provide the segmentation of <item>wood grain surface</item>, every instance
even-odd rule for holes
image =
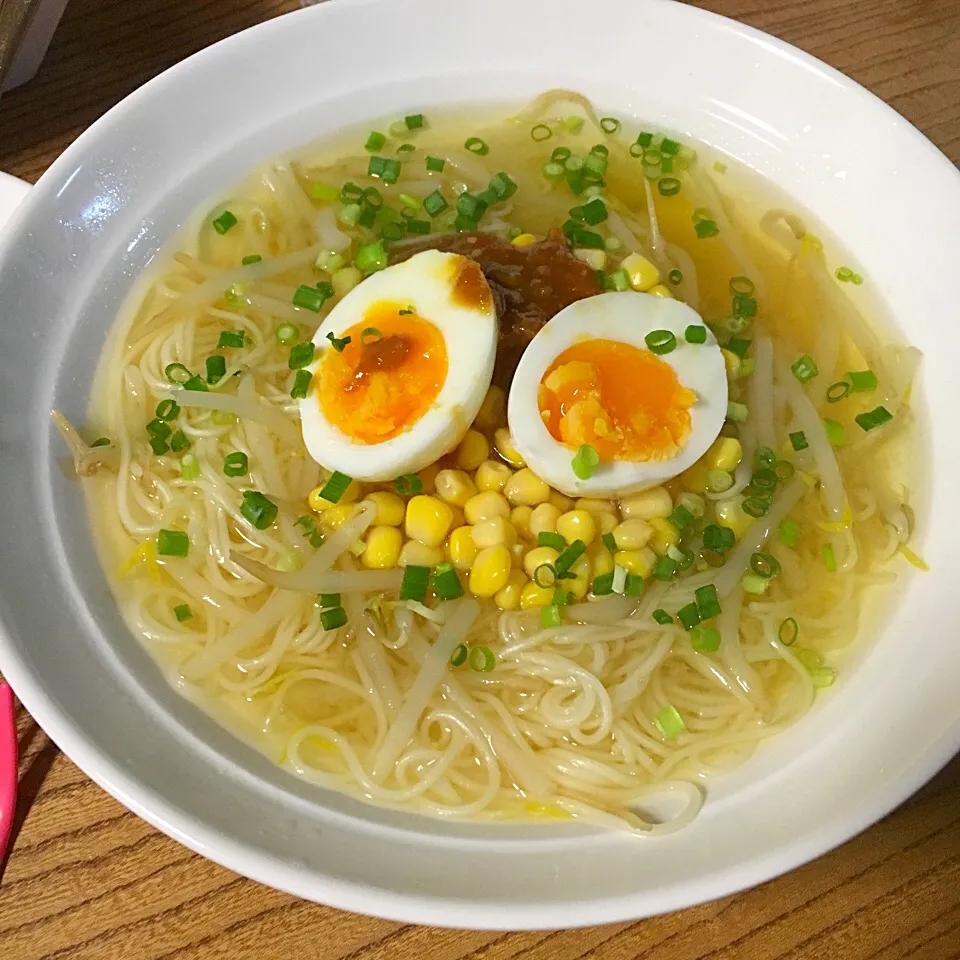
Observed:
[[[287,960],[630,960],[807,960],[957,960],[960,956],[960,758],[888,819],[819,860],[754,890],[703,906],[645,921],[562,933],[501,934],[434,930],[369,919],[310,904],[250,882],[190,852],[121,807],[83,775],[20,709],[21,794],[12,853],[0,870],[0,960],[162,960]],[[82,130],[122,97],[165,68],[222,37],[297,7],[294,0],[72,0],[38,78],[0,100],[0,169],[33,181]],[[810,51],[864,84],[915,123],[955,162],[960,160],[960,0],[700,0],[695,4],[743,20]]]

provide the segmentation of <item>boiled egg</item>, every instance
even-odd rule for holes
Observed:
[[[307,395],[299,404],[304,442],[312,458],[325,467],[365,481],[389,480],[425,467],[456,446],[478,412],[492,377],[498,333],[494,298],[479,266],[467,257],[436,251],[425,251],[370,276],[337,303],[314,334],[315,354],[310,370],[313,375]]]
[[[727,412],[727,383],[724,360],[715,338],[695,311],[679,301],[642,293],[625,292],[605,294],[577,301],[558,313],[536,334],[521,358],[509,393],[508,418],[513,445],[535,473],[555,488],[570,496],[617,496],[658,485],[686,470],[703,455],[719,433]],[[574,472],[573,459],[583,444],[593,448],[600,461],[584,479]],[[651,341],[667,341],[665,353],[650,349],[646,338],[652,334]]]

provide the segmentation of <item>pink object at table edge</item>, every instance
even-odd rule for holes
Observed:
[[[17,782],[17,741],[12,688],[4,681],[0,679],[0,863],[4,858],[12,827],[16,804]]]

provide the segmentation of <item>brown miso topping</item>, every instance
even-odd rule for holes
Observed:
[[[399,367],[409,352],[410,344],[407,337],[397,334],[391,334],[386,336],[362,342],[360,361],[355,369],[357,380],[376,372],[387,371]]]
[[[522,353],[541,327],[558,312],[573,302],[601,293],[595,271],[574,257],[560,231],[553,229],[543,241],[519,247],[490,234],[478,233],[447,234],[430,237],[391,252],[391,262],[400,262],[426,249],[435,249],[467,257],[479,266],[493,296],[499,319],[499,336],[494,381],[505,388],[509,386]]]
[[[461,257],[453,285],[453,293],[451,298],[454,303],[470,309],[477,309],[485,312],[489,310],[491,293],[490,288],[480,266],[476,261],[468,257]]]

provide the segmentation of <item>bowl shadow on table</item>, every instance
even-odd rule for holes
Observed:
[[[140,0],[134,6],[120,0],[71,0],[36,78],[0,98],[0,169],[34,182],[53,159],[89,125],[128,94],[175,63],[217,41],[272,17],[300,8],[297,0],[239,0],[198,9],[192,0]],[[118,61],[124,64],[124,70],[117,70]]]

